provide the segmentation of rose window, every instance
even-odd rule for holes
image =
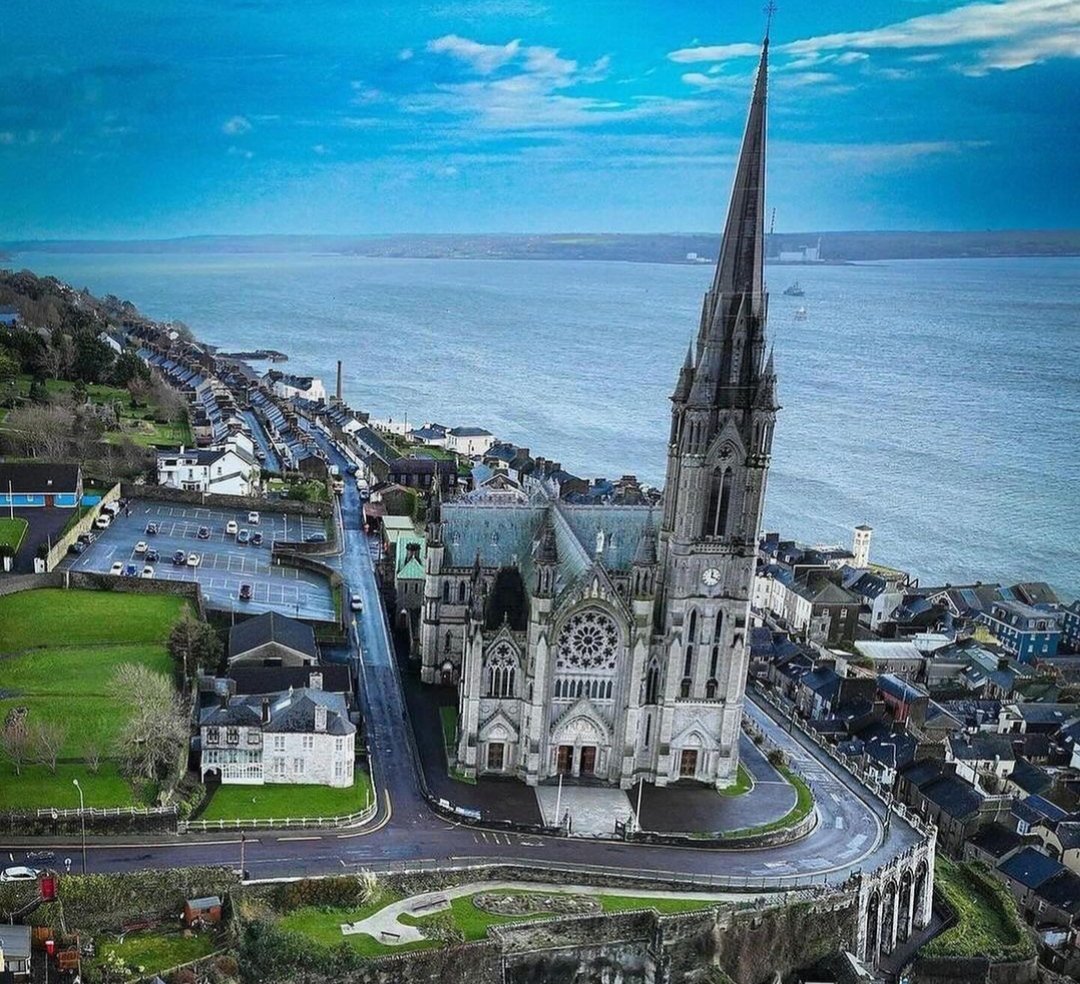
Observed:
[[[618,641],[618,631],[613,619],[600,612],[590,610],[573,615],[561,630],[558,642],[558,666],[590,670],[615,668]]]

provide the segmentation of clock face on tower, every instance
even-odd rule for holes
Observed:
[[[702,582],[707,586],[713,587],[719,584],[721,577],[720,572],[718,569],[710,567],[704,570],[702,574]]]

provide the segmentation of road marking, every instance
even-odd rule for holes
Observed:
[[[318,841],[323,839],[321,835],[313,835],[309,836],[301,836],[281,837],[277,838],[277,841],[282,842],[310,841]]]

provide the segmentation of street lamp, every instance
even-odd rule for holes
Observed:
[[[73,779],[73,785],[78,789],[80,802],[81,837],[82,843],[82,872],[85,876],[87,867],[87,857],[84,796],[81,786],[78,779]]]

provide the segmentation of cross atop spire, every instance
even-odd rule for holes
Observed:
[[[764,38],[764,46],[768,45],[771,29],[771,23],[773,16],[777,10],[777,6],[773,0],[769,0],[763,8],[766,17],[766,22]]]

